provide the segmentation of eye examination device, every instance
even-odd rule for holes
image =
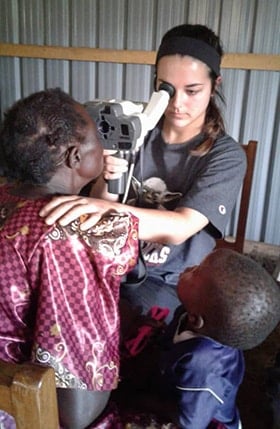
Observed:
[[[107,101],[101,100],[90,101],[85,103],[85,107],[87,111],[96,124],[100,139],[104,149],[115,150],[118,152],[113,156],[118,156],[127,160],[129,167],[128,172],[122,175],[121,179],[112,180],[108,182],[108,191],[115,194],[124,195],[123,200],[125,201],[130,184],[134,166],[135,156],[141,147],[148,132],[154,128],[162,116],[169,102],[175,91],[172,85],[165,83],[161,83],[159,87],[158,91],[154,91],[149,101],[145,107],[141,104],[128,101],[121,101],[111,100]]]

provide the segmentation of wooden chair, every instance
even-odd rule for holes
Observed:
[[[257,141],[250,140],[247,145],[242,145],[245,151],[247,158],[247,168],[243,183],[242,191],[241,195],[237,226],[236,237],[225,237],[221,239],[216,240],[216,248],[229,248],[242,253],[244,248],[245,235],[247,218],[249,205],[252,182],[253,176],[254,168],[257,146]]]
[[[58,429],[59,425],[55,379],[53,368],[42,366],[38,364],[29,363],[19,364],[0,361],[0,409],[5,411],[15,419],[17,429]]]

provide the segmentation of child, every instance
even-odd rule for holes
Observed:
[[[200,429],[212,428],[240,429],[241,424],[236,403],[236,396],[244,375],[244,359],[242,350],[250,349],[262,343],[279,322],[280,312],[280,289],[272,278],[262,267],[245,255],[226,249],[218,249],[209,254],[200,265],[184,271],[178,282],[178,295],[182,304],[177,310],[167,333],[165,346],[161,358],[161,373],[163,386],[176,400],[178,407],[178,417],[179,427],[186,429]]]

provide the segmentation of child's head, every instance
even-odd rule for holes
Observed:
[[[263,342],[280,321],[280,288],[264,268],[247,256],[228,249],[218,249],[209,254],[198,266],[186,270],[180,277],[178,285],[178,295],[188,314],[189,324],[192,329],[202,334],[210,337],[226,345],[244,350],[253,348]]]

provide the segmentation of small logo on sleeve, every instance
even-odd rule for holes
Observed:
[[[226,207],[224,205],[220,205],[219,208],[219,213],[223,215],[227,214],[226,213]]]

